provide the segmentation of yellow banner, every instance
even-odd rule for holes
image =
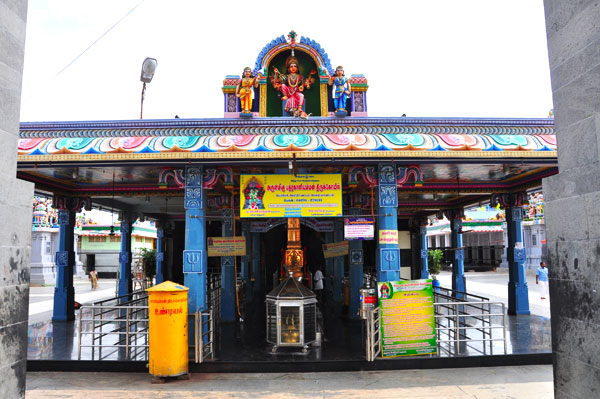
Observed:
[[[241,175],[240,186],[240,200],[241,208],[239,216],[253,218],[282,217],[321,217],[342,216],[342,186],[340,174],[317,174],[313,175]]]
[[[246,243],[245,236],[238,236],[234,237],[209,237],[207,240],[207,257],[216,256],[242,256],[246,255]]]
[[[342,241],[342,242],[323,244],[323,248],[324,258],[329,258],[341,256],[344,256],[348,254],[349,246],[349,241]]]
[[[396,230],[379,230],[379,244],[387,244],[398,245],[398,231]]]

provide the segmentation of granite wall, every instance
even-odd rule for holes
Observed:
[[[0,220],[2,224],[0,231],[0,395],[4,398],[24,398],[27,345],[27,330],[29,283],[29,272],[33,185],[16,179],[16,161],[19,124],[20,103],[27,7],[27,0],[0,0]]]
[[[600,127],[600,2],[579,0],[545,0],[545,11],[559,160],[559,174],[544,180],[545,210],[549,262],[555,393],[555,398],[600,398],[600,158],[599,149]]]

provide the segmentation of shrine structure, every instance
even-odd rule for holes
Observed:
[[[235,322],[251,303],[264,304],[265,296],[285,274],[283,270],[295,262],[310,287],[312,274],[321,268],[325,277],[325,292],[334,304],[344,302],[344,285],[348,287],[348,318],[358,318],[359,293],[364,273],[372,273],[379,282],[411,278],[427,278],[427,216],[442,213],[451,223],[453,289],[461,293],[469,289],[464,277],[462,225],[464,207],[487,201],[504,207],[508,232],[509,314],[529,314],[529,308],[522,241],[522,207],[527,198],[526,191],[540,186],[543,178],[558,173],[554,119],[368,117],[368,80],[363,74],[346,74],[343,67],[334,67],[320,43],[292,32],[269,42],[260,52],[255,63],[240,76],[227,75],[223,81],[224,119],[124,120],[22,123],[18,151],[18,178],[33,182],[38,192],[53,196],[61,239],[56,257],[57,273],[54,320],[73,320],[72,275],[74,256],[72,235],[76,212],[84,207],[114,208],[120,212],[119,296],[131,292],[131,225],[139,217],[157,221],[157,283],[167,279],[189,286],[189,312],[207,308],[207,279],[218,274],[222,284],[221,321]],[[350,240],[346,252],[324,259],[322,245],[345,242],[344,222],[353,218],[372,220],[375,233],[372,240]],[[231,247],[228,253],[217,251],[224,237],[243,237],[243,248]],[[408,237],[408,243],[400,250],[398,236]],[[291,219],[296,233],[287,234]]]

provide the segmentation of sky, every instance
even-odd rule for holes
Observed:
[[[22,96],[21,121],[139,120],[142,84],[139,80],[142,62],[147,57],[157,58],[158,66],[153,81],[148,85],[144,105],[144,119],[199,118],[223,118],[223,95],[221,89],[225,75],[239,75],[245,66],[253,67],[258,53],[270,41],[293,30],[318,42],[328,54],[333,67],[343,64],[346,74],[364,74],[369,81],[368,100],[369,116],[452,117],[545,118],[553,107],[547,51],[543,0],[464,0],[362,1],[324,2],[320,1],[276,2],[172,0],[29,0]]]

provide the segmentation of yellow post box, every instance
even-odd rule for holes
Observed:
[[[170,281],[166,281],[146,290],[149,294],[149,373],[155,377],[172,377],[188,375],[188,288]]]

